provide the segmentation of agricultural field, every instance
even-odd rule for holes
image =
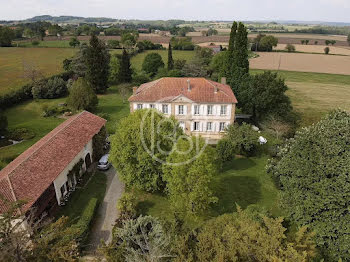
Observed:
[[[24,77],[24,71],[26,67],[36,67],[46,76],[57,74],[63,71],[62,64],[63,60],[72,56],[77,52],[77,50],[66,48],[0,48],[0,95],[4,94],[22,86],[30,81]]]
[[[295,44],[296,52],[315,53],[319,53],[324,54],[324,50],[327,46],[323,45],[307,45]],[[350,56],[350,47],[330,46],[328,46],[330,49],[330,54],[345,55]],[[276,48],[273,49],[276,50],[285,50],[285,49],[287,45],[285,44],[278,44]]]
[[[289,89],[287,93],[291,99],[293,106],[301,115],[301,126],[308,126],[320,120],[320,118],[332,109],[341,108],[346,110],[350,110],[350,76],[344,75],[313,73],[300,72],[279,71],[279,75],[286,80],[286,84],[288,85]],[[250,70],[253,74],[262,72],[262,70]]]
[[[159,53],[161,56],[165,65],[167,64],[168,58],[168,51],[166,50],[149,50],[144,52],[133,57],[132,57],[131,61],[132,67],[136,68],[135,69],[140,71],[142,68],[142,64],[147,54],[154,52]],[[195,53],[194,51],[187,51],[173,50],[173,58],[174,60],[179,59],[183,59],[187,61],[191,61],[194,57]]]
[[[350,75],[350,56],[342,56],[319,54],[288,53],[274,52],[258,52],[259,57],[250,60],[250,65],[252,69],[279,70],[322,73],[337,74]]]

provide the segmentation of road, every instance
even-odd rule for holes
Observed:
[[[121,195],[124,191],[124,184],[119,180],[118,175],[114,168],[112,167],[107,171],[105,172],[107,176],[107,187],[105,196],[103,201],[100,205],[96,215],[96,219],[91,231],[90,239],[89,244],[88,251],[90,254],[95,252],[101,241],[101,239],[105,240],[108,244],[112,239],[112,231],[114,223],[119,214],[119,212],[116,207],[117,202]]]

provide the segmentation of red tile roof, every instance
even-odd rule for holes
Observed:
[[[169,77],[167,78],[163,78],[141,85],[129,99],[130,102],[169,102],[173,99],[181,95],[185,96],[194,102],[201,103],[237,103],[237,99],[231,89],[230,86],[202,78],[181,78]],[[188,81],[190,82],[191,90],[188,90]]]
[[[60,174],[92,138],[105,125],[106,120],[84,110],[82,113],[73,116],[58,126],[35,144],[24,152],[3,169],[0,172],[0,195],[10,201],[23,200],[27,202],[22,211],[28,210],[42,194]],[[6,210],[5,204],[0,198],[0,214]]]

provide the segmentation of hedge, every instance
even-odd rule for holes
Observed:
[[[16,90],[2,96],[0,96],[0,109],[5,109],[25,101],[33,99],[33,97],[32,93],[33,83],[29,84],[27,84]],[[46,81],[53,78],[58,77],[62,78],[64,81],[68,81],[73,75],[73,73],[71,72],[63,72],[63,73],[51,76],[52,77],[45,78]]]
[[[93,220],[96,210],[97,210],[98,202],[97,198],[92,198],[84,210],[79,220],[76,224],[71,225],[72,232],[76,232],[77,233],[74,237],[79,244],[80,248],[85,244],[86,244],[88,239],[91,228],[91,224]]]

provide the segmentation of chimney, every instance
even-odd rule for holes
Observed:
[[[227,85],[226,84],[226,77],[222,77],[221,80],[221,84]]]
[[[138,88],[139,87],[134,86],[136,87],[133,87],[133,94],[135,95]]]
[[[190,80],[189,78],[187,81],[187,87],[188,91],[191,91],[191,87]]]

